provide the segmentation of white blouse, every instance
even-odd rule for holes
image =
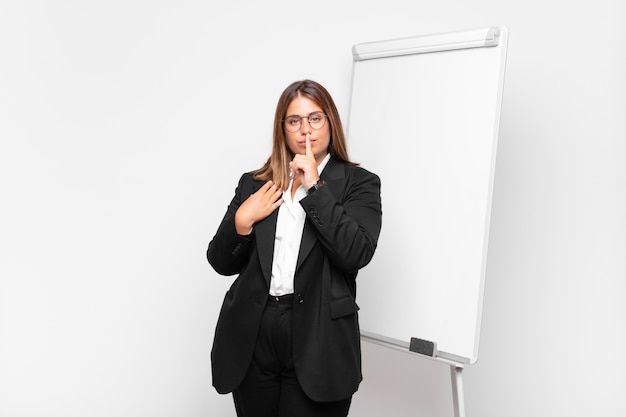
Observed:
[[[305,197],[307,189],[301,184],[296,191],[293,200],[291,198],[291,191],[293,183],[293,177],[288,188],[283,194],[283,203],[279,208],[275,236],[272,270],[269,293],[273,296],[280,296],[294,293],[294,281],[295,271],[306,215],[305,211],[299,203],[301,199]],[[330,157],[329,153],[318,166],[318,174],[321,174]]]

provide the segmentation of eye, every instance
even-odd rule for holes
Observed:
[[[311,114],[310,113],[309,118],[310,122],[316,123],[319,122],[323,121],[325,115],[321,112],[315,112]]]
[[[295,117],[290,117],[286,119],[286,123],[289,125],[296,126],[300,124],[300,119]]]

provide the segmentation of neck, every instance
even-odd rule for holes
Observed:
[[[295,176],[293,179],[293,181],[291,191],[291,197],[292,201],[293,201],[296,191],[299,187],[300,187],[301,183],[299,176]]]
[[[328,155],[328,152],[324,152],[323,154],[316,155],[315,157],[317,165],[319,166],[327,155]]]

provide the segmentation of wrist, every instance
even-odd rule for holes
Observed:
[[[325,182],[320,178],[310,187],[307,189],[306,194],[309,195],[314,192],[318,190],[320,188],[325,185]]]
[[[238,211],[235,215],[235,226],[236,232],[240,235],[248,235],[252,233],[254,222],[247,221],[243,219],[241,215],[240,216]]]

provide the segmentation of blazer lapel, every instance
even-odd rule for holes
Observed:
[[[338,199],[343,193],[343,189],[345,186],[345,172],[344,165],[338,162],[331,157],[320,176],[329,188]],[[309,254],[317,240],[317,235],[314,227],[307,218],[305,222],[301,244],[296,267],[296,271]]]
[[[314,245],[317,240],[317,237],[315,231],[314,226],[310,225],[310,221],[306,221],[304,227],[298,258],[296,266],[296,270],[298,270],[303,261],[307,257]]]
[[[255,236],[258,253],[263,276],[269,289],[270,284],[273,256],[274,243],[278,211],[276,209],[272,214],[255,225]]]

